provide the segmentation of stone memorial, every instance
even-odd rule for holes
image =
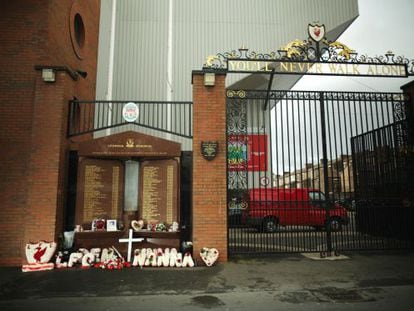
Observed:
[[[93,220],[97,218],[108,219],[120,219],[122,214],[123,198],[123,192],[124,168],[122,162],[117,160],[105,160],[90,158],[84,158],[79,161],[78,178],[76,213],[76,224],[80,224],[86,228],[89,228]]]
[[[124,241],[128,236],[130,225],[132,220],[144,219],[146,225],[141,228],[146,229],[148,224],[157,225],[165,224],[167,229],[174,226],[175,230],[171,232],[160,232],[156,230],[135,230],[131,239],[143,239],[142,247],[179,247],[180,239],[179,224],[180,220],[179,201],[180,164],[181,148],[180,144],[144,134],[129,131],[77,143],[77,150],[79,158],[78,169],[76,208],[75,220],[77,225],[82,225],[85,231],[75,233],[75,246],[85,248],[114,246],[123,253],[127,251]],[[90,231],[92,221],[98,219],[113,222],[117,220],[117,224],[122,224],[117,231],[98,230]]]
[[[167,160],[158,160],[144,161],[141,165],[140,197],[141,199],[139,211],[140,218],[149,223],[154,223],[163,222],[167,224],[171,224],[174,222],[179,222],[178,207],[178,162],[172,158]]]

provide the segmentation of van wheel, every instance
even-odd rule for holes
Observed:
[[[264,232],[271,233],[272,233],[276,232],[278,227],[278,223],[276,219],[274,218],[267,218],[265,219],[264,219],[262,227]]]
[[[337,217],[334,217],[330,218],[328,226],[330,227],[331,232],[337,232],[342,230],[342,224],[340,220],[341,219],[335,218]]]

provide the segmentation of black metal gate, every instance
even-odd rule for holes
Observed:
[[[227,146],[228,224],[229,254],[240,253],[290,252],[323,252],[357,250],[409,248],[413,247],[413,229],[414,209],[412,196],[404,194],[410,186],[410,174],[404,152],[407,148],[407,127],[404,95],[399,93],[323,92],[293,91],[251,91],[227,90]]]

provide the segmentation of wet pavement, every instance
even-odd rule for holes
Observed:
[[[183,310],[346,310],[351,306],[356,310],[414,310],[414,253],[378,253],[352,254],[339,260],[313,260],[299,254],[233,258],[230,262],[211,267],[179,268],[132,268],[115,271],[93,269],[85,270],[78,268],[25,273],[16,268],[0,268],[0,310]]]

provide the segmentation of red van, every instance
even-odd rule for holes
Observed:
[[[249,190],[249,198],[248,207],[244,212],[242,217],[244,223],[258,228],[266,232],[273,232],[277,231],[278,226],[288,226],[292,225],[301,226],[312,226],[318,229],[326,228],[327,223],[332,231],[340,231],[343,225],[348,225],[348,217],[346,209],[338,204],[336,204],[329,209],[324,193],[317,189],[301,188],[292,188],[288,189],[278,188],[265,189],[255,188]]]

